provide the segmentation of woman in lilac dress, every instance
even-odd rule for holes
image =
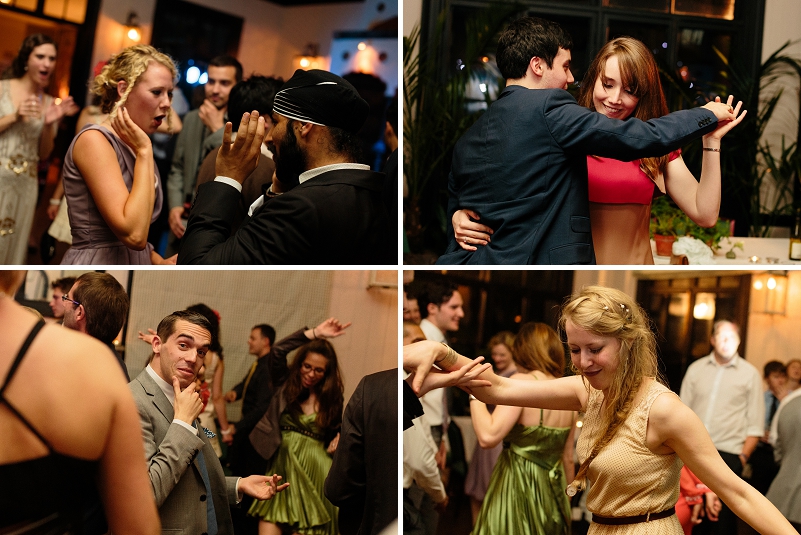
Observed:
[[[171,117],[170,108],[176,70],[171,58],[150,46],[136,45],[125,49],[113,57],[94,80],[92,91],[101,98],[101,110],[110,116],[98,125],[87,125],[74,139],[67,153],[64,166],[64,188],[68,203],[73,243],[63,259],[62,264],[120,264],[133,265],[166,263],[147,240],[149,226],[158,216],[162,207],[162,193],[159,174],[154,162],[152,145],[148,136],[156,131],[164,120]],[[166,262],[175,263],[173,258]]]

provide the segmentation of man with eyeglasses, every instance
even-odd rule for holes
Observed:
[[[75,277],[64,277],[53,281],[52,280],[51,286],[53,291],[53,295],[49,305],[53,313],[53,317],[57,319],[59,324],[63,322],[65,306],[65,301],[63,301],[63,295],[68,293],[75,281]]]
[[[130,382],[127,368],[113,344],[114,340],[121,330],[126,318],[129,306],[129,301],[126,291],[114,277],[106,273],[87,272],[76,279],[69,292],[61,297],[64,304],[63,326],[85,333],[101,341],[109,347],[119,362],[128,382]]]
[[[232,473],[237,476],[264,473],[267,467],[266,461],[253,449],[248,436],[258,422],[267,411],[274,391],[283,384],[288,375],[286,356],[289,352],[316,338],[332,338],[342,335],[350,323],[344,325],[334,318],[330,318],[311,329],[304,327],[274,344],[275,336],[274,328],[265,324],[260,324],[253,327],[248,340],[249,352],[257,358],[241,382],[224,395],[226,402],[242,401],[242,411],[240,420],[234,424],[229,421],[229,427],[221,433],[223,441],[231,446],[230,452]],[[232,511],[236,533],[256,533],[258,524],[256,519],[245,514],[249,507],[251,499],[245,498],[247,503],[243,503],[240,509]]]

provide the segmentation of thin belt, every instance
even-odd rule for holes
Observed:
[[[648,522],[652,520],[656,520],[669,517],[675,515],[675,506],[660,512],[641,515],[622,517],[606,517],[594,514],[592,516],[592,522],[605,525],[624,525]]]
[[[290,431],[298,433],[314,439],[322,442],[324,439],[323,435],[318,434],[292,426],[281,425],[280,428],[284,431]]]

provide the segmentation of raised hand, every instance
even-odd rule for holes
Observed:
[[[223,142],[216,159],[215,169],[216,175],[232,178],[241,184],[253,171],[257,166],[261,153],[260,148],[265,136],[264,120],[255,110],[251,113],[245,113],[242,118],[238,130],[236,139],[232,144],[232,123],[226,122],[223,135]]]
[[[283,477],[275,474],[271,476],[264,476],[254,475],[243,478],[239,480],[239,490],[250,496],[260,500],[266,500],[271,499],[277,493],[282,491],[288,487],[289,483],[278,485]]]
[[[48,107],[45,113],[45,124],[49,125],[54,123],[61,119],[62,117],[75,115],[80,109],[74,101],[73,96],[68,96],[57,105],[54,100]]]
[[[333,318],[329,318],[313,329],[313,334],[319,338],[334,338],[345,334],[345,330],[353,323],[342,324],[338,319],[331,317]]]
[[[23,120],[34,119],[41,117],[42,112],[40,99],[36,95],[32,95],[21,102],[17,112],[18,117]]]
[[[734,120],[726,122],[719,122],[716,129],[703,137],[705,141],[710,140],[719,141],[733,128],[742,122],[747,113],[747,110],[740,111],[743,104],[742,101],[738,101],[737,105],[733,109],[733,114],[736,118]],[[729,95],[726,103],[731,109],[734,99],[733,95]],[[715,98],[715,103],[720,103],[721,101],[719,96]]]
[[[203,410],[203,405],[198,392],[196,390],[195,382],[192,382],[182,391],[177,377],[173,377],[172,380],[175,395],[174,412],[174,418],[191,425]]]
[[[490,236],[494,233],[493,229],[477,222],[481,217],[474,211],[465,209],[455,211],[452,217],[452,222],[456,241],[461,248],[469,251],[473,251],[477,250],[477,245],[483,246],[488,244],[491,240]]]
[[[114,118],[111,119],[111,124],[118,136],[138,155],[143,151],[147,151],[152,153],[152,145],[148,136],[130,117],[125,107],[119,109]]]
[[[142,331],[138,331],[138,337],[139,339],[144,341],[149,344],[152,344],[152,341],[157,334],[157,332],[151,328],[147,328],[148,334],[144,334]]]

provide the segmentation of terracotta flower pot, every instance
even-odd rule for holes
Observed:
[[[654,235],[654,238],[656,246],[657,255],[662,256],[668,256],[668,257],[672,255],[672,245],[676,240],[676,236],[670,235]]]

